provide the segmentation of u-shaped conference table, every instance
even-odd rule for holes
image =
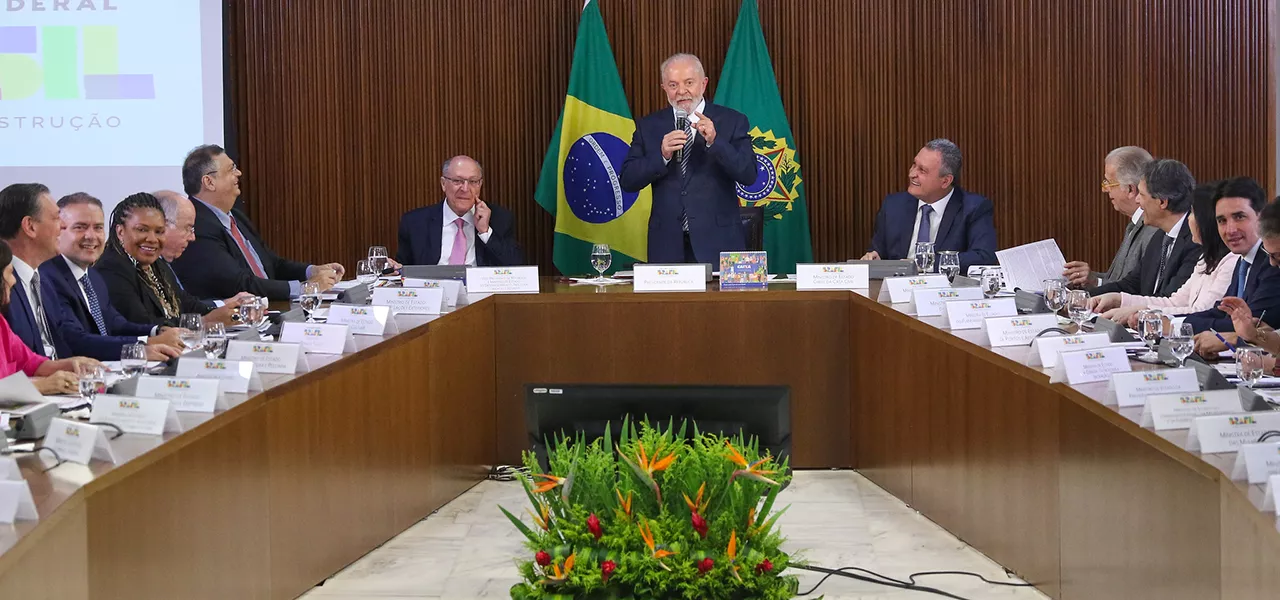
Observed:
[[[230,409],[212,415],[181,413],[185,433],[160,436],[127,435],[112,442],[120,463],[65,464],[40,474],[52,461],[33,455],[20,460],[42,518],[0,530],[0,598],[115,599],[294,598],[481,481],[490,465],[516,462],[525,443],[524,384],[537,382],[786,385],[791,389],[793,464],[798,468],[853,468],[976,548],[1060,600],[1272,599],[1280,588],[1280,540],[1275,515],[1262,513],[1262,487],[1233,482],[1227,475],[1234,455],[1203,456],[1184,450],[1186,430],[1158,433],[1138,426],[1138,411],[1103,405],[1107,385],[1053,385],[1044,371],[1026,366],[1029,348],[981,348],[975,335],[950,331],[856,292],[797,292],[792,284],[774,284],[768,291],[641,294],[624,287],[571,286],[545,278],[542,293],[483,297],[440,317],[398,316],[402,333],[385,337],[357,336],[358,352],[339,356],[313,355],[309,373],[264,377],[267,390],[250,395],[229,394]]]

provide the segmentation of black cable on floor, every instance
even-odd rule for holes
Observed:
[[[896,579],[859,567],[845,567],[837,569],[828,569],[823,567],[791,565],[792,568],[807,570],[826,574],[820,581],[807,591],[798,595],[804,596],[812,594],[828,579],[834,575],[851,578],[860,581],[906,590],[932,594],[956,600],[969,600],[963,597],[935,588],[915,583],[918,577],[937,575],[958,575],[975,577],[990,585],[994,585],[1010,587],[1034,587],[1034,584],[992,581],[977,573],[961,571],[931,571],[915,573],[909,576],[906,581]],[[867,573],[861,576],[855,572]]]

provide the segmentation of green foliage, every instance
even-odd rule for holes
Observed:
[[[604,438],[587,443],[581,434],[548,440],[548,474],[557,478],[520,479],[528,494],[530,515],[549,514],[548,527],[527,526],[506,509],[501,509],[526,536],[528,553],[518,564],[523,581],[511,589],[512,598],[524,600],[654,598],[778,600],[795,596],[798,584],[796,577],[780,575],[794,559],[781,550],[782,536],[773,528],[782,511],[772,511],[777,492],[790,478],[788,462],[761,455],[756,439],[726,438],[697,431],[686,441],[686,423],[659,425],[626,419],[616,436],[607,428]],[[695,528],[690,503],[697,505],[700,488],[705,509],[699,516],[707,522],[705,539]],[[541,471],[535,456],[526,452],[522,462],[534,473]],[[542,568],[534,560],[540,550],[552,556],[552,564]],[[600,521],[599,540],[587,525],[592,514]],[[699,573],[698,564],[708,558],[714,562],[710,572]],[[607,560],[616,566],[607,581],[601,568]],[[732,561],[728,551],[731,537],[737,548]],[[767,560],[774,567],[765,573],[757,568]],[[537,491],[538,484],[560,481],[547,489]],[[653,547],[648,544],[642,526],[652,535]],[[630,514],[619,499],[630,499]],[[565,565],[572,555],[574,565],[566,573]]]

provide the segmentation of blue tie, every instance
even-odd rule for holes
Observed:
[[[109,335],[105,323],[96,293],[86,273],[79,281],[86,294],[91,315],[98,329],[99,335]]]
[[[933,211],[931,205],[925,204],[920,209],[920,222],[916,240],[917,243],[931,241],[930,234],[931,230],[930,223],[930,217]]]
[[[1247,280],[1247,274],[1250,264],[1241,257],[1237,265],[1236,284],[1237,285],[1236,296],[1243,299],[1244,297]]]

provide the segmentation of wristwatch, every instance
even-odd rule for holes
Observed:
[[[231,321],[238,323],[242,322],[242,317],[238,310],[232,312],[230,316]]]

